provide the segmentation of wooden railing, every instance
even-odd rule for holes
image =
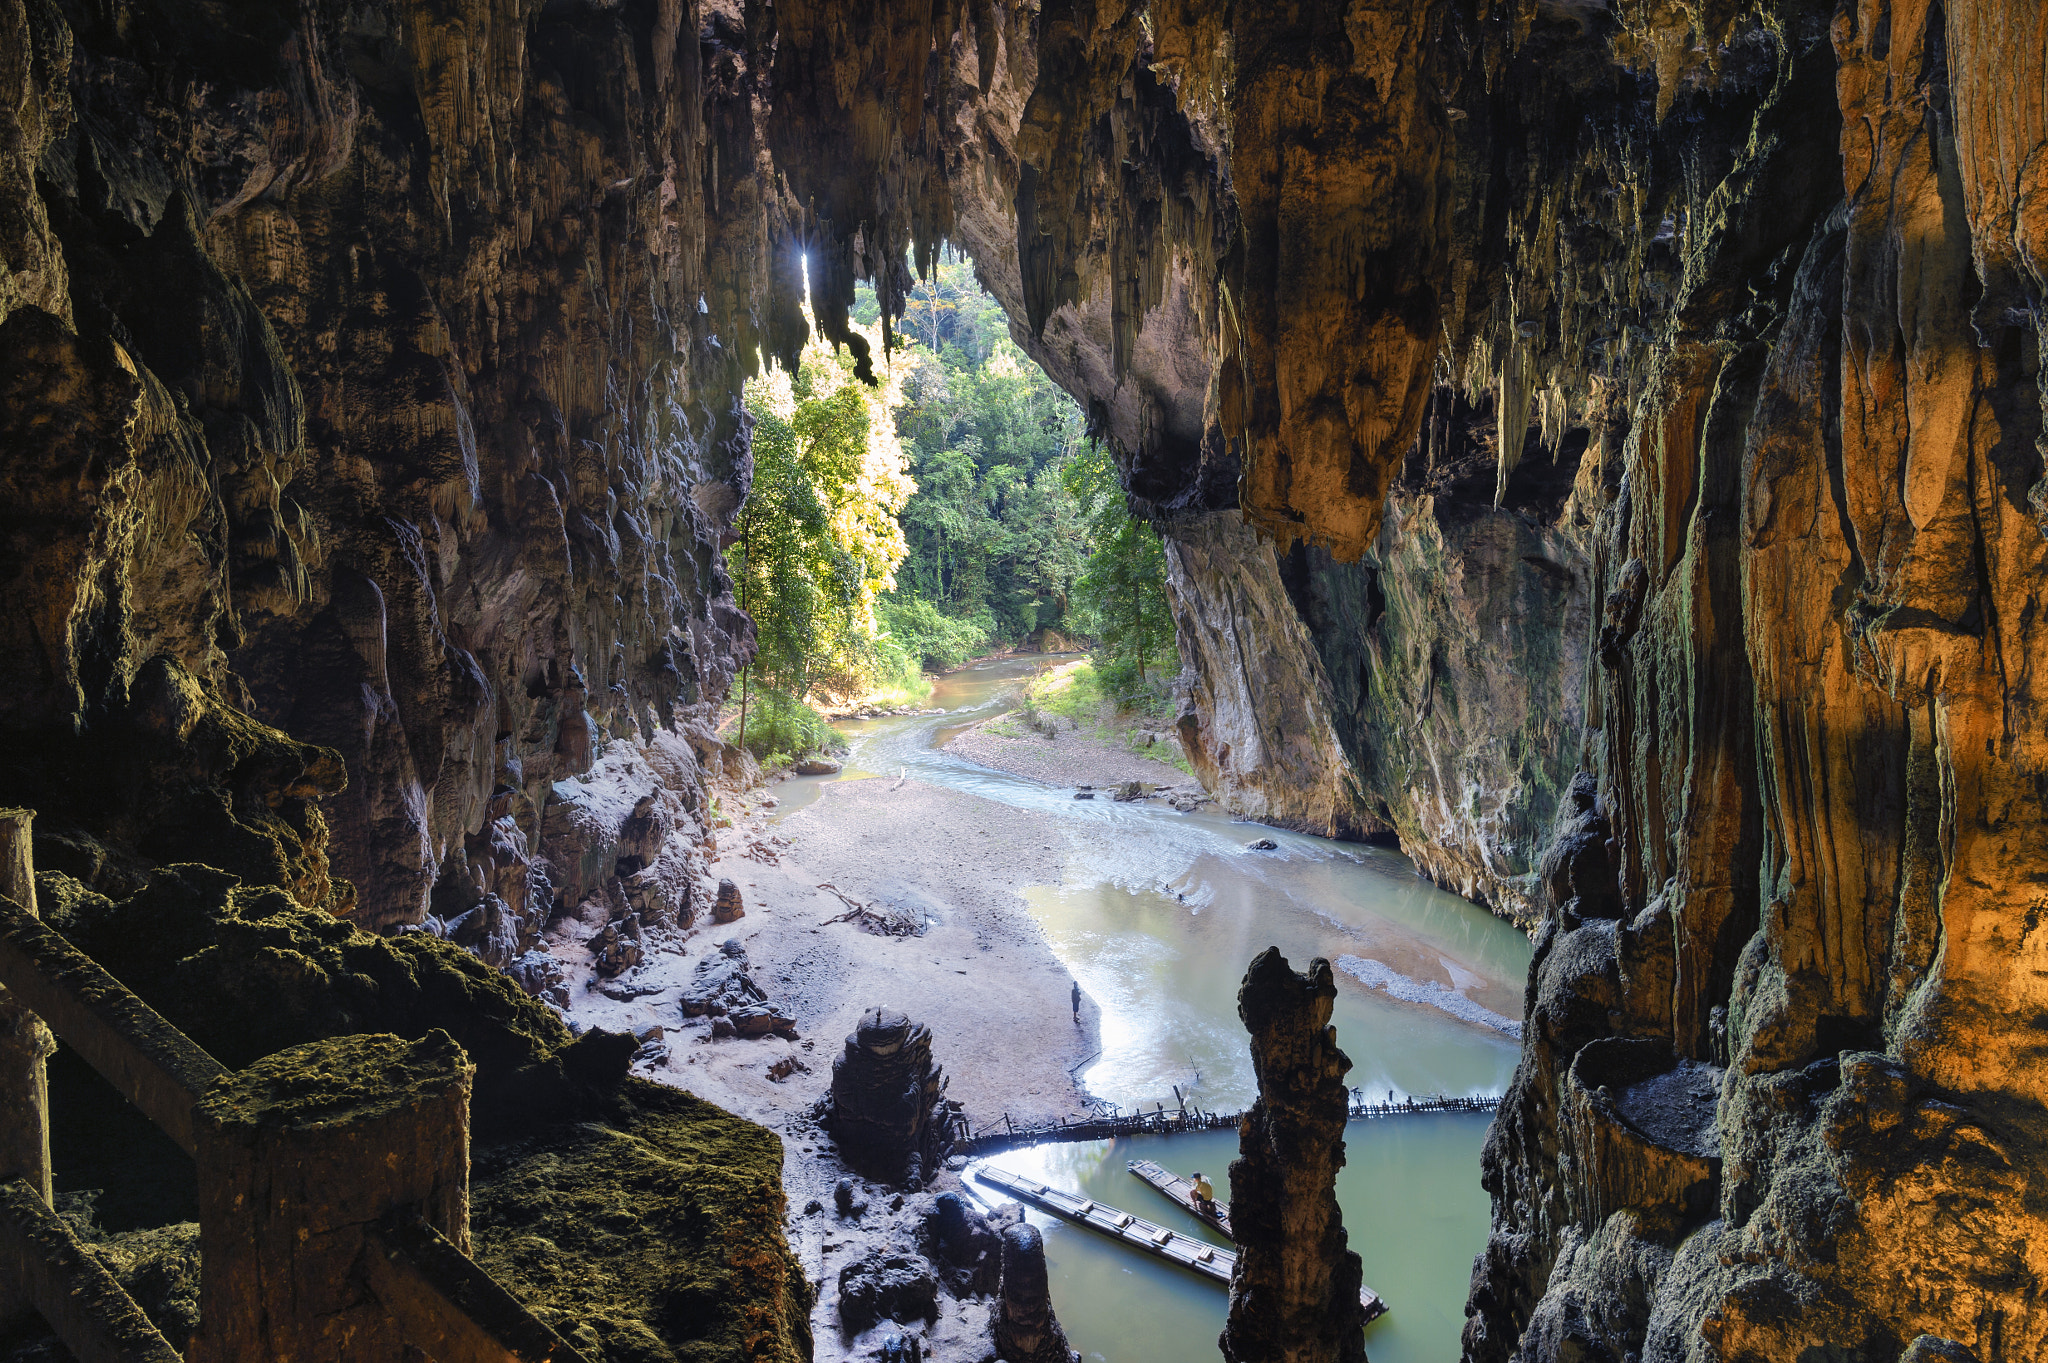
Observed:
[[[1167,1135],[1238,1127],[1243,1112],[1215,1113],[1188,1104],[1173,1112],[1158,1104],[1154,1111],[1111,1111],[1083,1117],[1017,1125],[1008,1115],[977,1131],[962,1117],[957,1120],[951,1149],[956,1153],[972,1156],[1041,1143],[1083,1141],[1142,1135]],[[1435,1096],[1370,1103],[1355,1091],[1348,1107],[1349,1121],[1450,1112],[1490,1112],[1497,1108],[1499,1099],[1488,1096],[1473,1097]]]
[[[290,1358],[296,1363],[378,1363],[421,1354],[440,1363],[582,1363],[580,1354],[525,1309],[468,1257],[468,1113],[472,1069],[460,1047],[442,1032],[411,1042],[392,1036],[351,1036],[297,1046],[232,1073],[37,918],[28,811],[0,809],[0,1320],[34,1310],[82,1363],[172,1363],[182,1357],[52,1208],[46,1059],[59,1036],[195,1159],[201,1254],[201,1324],[183,1357],[191,1363]]]

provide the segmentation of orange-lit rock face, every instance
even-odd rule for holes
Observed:
[[[1677,317],[1641,358],[1626,410],[1625,477],[1592,542],[1606,601],[1596,712],[1586,732],[1620,901],[1610,945],[1589,938],[1578,877],[1554,880],[1526,1061],[1487,1153],[1498,1230],[1476,1274],[1467,1356],[1552,1358],[1600,1347],[1650,1358],[2035,1357],[2048,1347],[2048,1317],[2037,1306],[2043,1137],[2033,929],[2043,744],[2031,694],[2043,568],[2037,309],[2026,168],[2042,156],[2040,11],[2032,5],[1846,5],[1779,88],[1726,177],[1681,214]],[[1726,1064],[1715,1125],[1722,1164],[1711,1209],[1690,1214],[1651,1195],[1573,1225],[1585,1191],[1639,1181],[1644,1160],[1575,1112],[1568,1063],[1619,1036],[1671,1041],[1680,1063]],[[1774,220],[1743,203],[1767,184]],[[1580,1171],[1556,1168],[1558,1149],[1579,1152]],[[1748,277],[1746,313],[1729,287]]]
[[[142,732],[199,747],[181,779],[213,800],[206,836],[323,902],[330,854],[373,923],[416,917],[430,890],[517,883],[550,781],[591,761],[592,721],[701,720],[747,646],[715,549],[749,476],[734,387],[758,351],[796,353],[803,255],[819,324],[837,334],[858,275],[900,292],[906,251],[965,245],[1032,355],[1087,404],[1139,508],[1169,535],[1196,760],[1239,808],[1319,830],[1401,833],[1431,875],[1542,926],[1523,1066],[1487,1149],[1497,1228],[1473,1277],[1470,1359],[2048,1356],[2042,1276],[2043,736],[2035,697],[2045,542],[2040,327],[2048,292],[2048,16],[2034,0],[1310,3],[724,0],[605,9],[501,3],[235,14],[202,40],[146,5],[113,24],[44,0],[0,0],[0,442],[6,452],[0,719],[14,736]],[[63,864],[106,879],[169,855],[127,805]],[[1693,1093],[1719,1071],[1711,1144],[1632,1116],[1628,1094]],[[319,754],[231,724],[229,701],[344,757],[346,792]],[[1585,1081],[1626,1042],[1631,1067],[1607,1100]],[[165,720],[199,677],[206,724]]]

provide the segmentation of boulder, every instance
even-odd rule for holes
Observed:
[[[759,1037],[774,1034],[797,1040],[794,1020],[773,1004],[762,1002],[742,1005],[729,1010],[727,1016],[737,1035],[743,1038]]]
[[[536,934],[522,934],[520,922],[509,911],[504,901],[495,894],[488,894],[474,906],[445,922],[440,935],[475,954],[487,964],[500,969],[508,969],[520,952],[523,935],[538,938]]]
[[[730,879],[721,879],[712,915],[714,923],[725,924],[743,917],[745,913],[741,894],[735,882]]]
[[[595,959],[594,963],[599,975],[609,978],[641,964],[644,958],[641,926],[638,917],[630,914],[620,920],[606,925],[592,940],[591,944]]]
[[[842,1267],[839,1277],[841,1327],[849,1336],[864,1333],[883,1320],[936,1322],[938,1283],[928,1262],[909,1254],[874,1251]]]
[[[1001,1274],[1001,1239],[997,1229],[957,1193],[945,1192],[934,1198],[919,1227],[919,1239],[922,1252],[937,1267],[942,1284],[956,1298],[995,1293]]]
[[[1257,851],[1268,851],[1277,849],[1277,845],[1272,839],[1263,837],[1246,844],[1246,850]]]
[[[749,976],[746,952],[738,942],[725,942],[717,951],[698,963],[679,1000],[679,1007],[685,1017],[710,1016],[722,1018],[737,1008],[766,1002],[767,996]]]
[[[1135,780],[1125,782],[1112,788],[1112,799],[1118,802],[1129,802],[1144,798],[1145,792],[1143,784]]]
[[[566,973],[561,963],[544,951],[530,950],[521,955],[507,967],[506,972],[521,989],[530,996],[543,999],[563,1008],[568,1006],[570,997],[566,982]]]
[[[799,776],[819,776],[837,774],[842,770],[842,765],[839,761],[819,756],[812,756],[800,760],[794,764],[792,770]]]

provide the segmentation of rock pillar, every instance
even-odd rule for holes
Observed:
[[[1335,1194],[1335,1176],[1344,1161],[1347,1091],[1342,1078],[1350,1067],[1329,1024],[1336,989],[1329,961],[1317,957],[1305,975],[1294,972],[1276,948],[1269,948],[1252,961],[1239,991],[1239,1014],[1249,1032],[1259,1095],[1240,1127],[1241,1155],[1230,1168],[1231,1212],[1239,1252],[1230,1287],[1229,1316],[1219,1344],[1229,1363],[1364,1363],[1361,1260],[1350,1250]]]
[[[1069,1363],[1075,1357],[1053,1312],[1042,1237],[1036,1228],[1022,1221],[1005,1227],[1001,1236],[1001,1297],[995,1329],[996,1354],[1006,1363]]]
[[[49,1202],[52,1194],[49,1140],[46,1059],[56,1049],[53,1035],[37,1015],[9,998],[6,990],[0,988],[0,1177],[20,1177]],[[37,913],[31,849],[32,810],[0,809],[0,894],[33,915]],[[0,1300],[0,1318],[19,1304]]]
[[[943,1072],[931,1060],[931,1029],[892,1009],[869,1009],[834,1064],[831,1088],[821,1123],[831,1131],[848,1163],[868,1177],[919,1187],[950,1147]]]
[[[218,1082],[198,1105],[196,1116],[202,1254],[201,1328],[188,1357],[195,1363],[287,1358],[296,1363],[361,1363],[409,1356],[399,1324],[366,1287],[357,1269],[375,1224],[397,1209],[412,1209],[465,1255],[468,1251],[468,1104],[472,1069],[458,1044],[438,1030],[415,1043],[392,1036],[353,1036],[288,1048]]]

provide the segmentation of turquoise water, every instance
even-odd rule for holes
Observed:
[[[1056,953],[1100,1010],[1102,1050],[1080,1074],[1091,1096],[1127,1108],[1190,1103],[1225,1112],[1247,1105],[1256,1091],[1234,995],[1248,961],[1273,944],[1299,969],[1315,956],[1369,962],[1369,973],[1413,983],[1444,1006],[1399,1000],[1340,970],[1333,1020],[1353,1067],[1346,1081],[1369,1096],[1501,1093],[1519,1052],[1513,1035],[1530,955],[1527,940],[1503,921],[1419,879],[1399,853],[1242,824],[1213,813],[1183,815],[1162,805],[1073,800],[1071,792],[995,772],[935,747],[961,726],[1011,705],[1018,681],[1045,660],[1026,658],[979,665],[939,680],[931,702],[946,714],[841,724],[851,750],[840,779],[902,774],[1053,816],[1066,840],[1062,881],[1022,891]],[[1437,1114],[1352,1123],[1338,1191],[1352,1245],[1391,1311],[1366,1330],[1373,1363],[1444,1363],[1457,1357],[1472,1259],[1484,1244],[1489,1209],[1477,1166],[1488,1118],[1477,1114]],[[1214,1357],[1226,1302],[1221,1286],[1034,1211],[1045,1233],[1055,1307],[1074,1347],[1106,1363],[1178,1363]],[[1127,1159],[1146,1157],[1184,1173],[1201,1169],[1220,1185],[1237,1143],[1233,1132],[1044,1146],[996,1155],[991,1162],[1196,1234],[1206,1231],[1125,1170]],[[822,778],[779,786],[784,814],[811,802]],[[1245,843],[1263,835],[1279,845],[1271,852],[1247,852]]]
[[[1366,1281],[1392,1308],[1365,1331],[1372,1363],[1449,1363],[1457,1358],[1471,1264],[1488,1231],[1488,1201],[1478,1182],[1478,1158],[1488,1119],[1484,1114],[1437,1114],[1352,1123],[1337,1188],[1351,1247],[1360,1254]],[[1224,1322],[1228,1297],[1223,1286],[1032,1209],[1026,1214],[1045,1234],[1055,1309],[1074,1346],[1089,1360],[1171,1363],[1217,1357],[1216,1341]],[[1127,1161],[1146,1157],[1183,1173],[1206,1172],[1221,1192],[1238,1142],[1234,1132],[1042,1146],[993,1156],[990,1163],[1108,1203],[1180,1232],[1223,1245],[1223,1240],[1127,1171]]]

